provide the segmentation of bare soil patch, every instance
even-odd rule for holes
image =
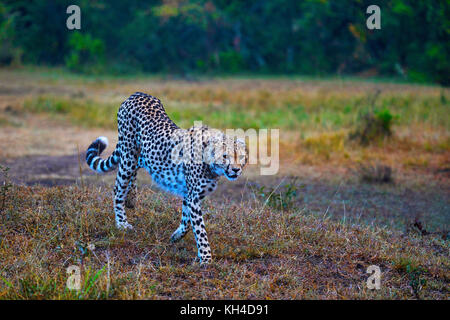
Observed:
[[[4,160],[1,164],[10,168],[9,172],[11,180],[14,184],[53,186],[60,186],[74,184],[80,181],[80,164],[84,159],[82,154],[78,155],[55,156],[37,155],[33,155],[11,159]],[[90,176],[96,174],[88,169],[86,166],[81,166],[81,175]]]

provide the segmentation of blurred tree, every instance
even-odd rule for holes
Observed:
[[[21,60],[22,50],[14,46],[15,30],[14,26],[15,20],[15,14],[11,13],[8,7],[4,4],[0,3],[0,41],[1,45],[0,50],[0,65],[20,64]]]
[[[106,64],[108,72],[134,72],[138,71],[182,73],[193,72],[246,72],[322,74],[368,74],[388,76],[399,76],[416,81],[431,81],[449,85],[450,1],[434,0],[423,1],[405,0],[380,0],[376,3],[381,9],[381,30],[368,30],[366,8],[373,3],[369,0],[353,0],[341,1],[319,0],[151,0],[144,2],[136,0],[121,1],[117,0],[0,0],[1,63],[12,63],[12,54],[18,58],[22,49],[24,63],[55,65],[66,65],[72,69],[89,70],[81,65]],[[66,9],[69,4],[79,4],[82,14],[81,38],[65,27]],[[80,49],[75,43],[87,43],[98,49]]]
[[[70,1],[43,1],[7,0],[2,2],[15,15],[15,38],[14,36],[15,44],[23,49],[23,60],[28,63],[43,64],[63,64],[66,51],[67,39],[69,34],[65,25],[67,16],[65,12]]]

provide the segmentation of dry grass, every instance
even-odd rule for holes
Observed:
[[[215,261],[204,269],[193,261],[196,253],[193,237],[190,233],[179,244],[171,245],[168,241],[171,233],[177,226],[180,213],[180,202],[160,193],[140,191],[136,209],[128,214],[136,230],[125,234],[114,228],[110,190],[74,186],[65,188],[15,187],[8,191],[6,203],[1,213],[0,274],[0,298],[7,299],[264,299],[447,299],[449,292],[449,243],[436,236],[423,236],[418,233],[401,234],[384,229],[347,225],[315,217],[300,208],[282,212],[249,204],[205,202],[207,226]],[[66,270],[69,265],[80,265],[82,273],[82,289],[79,293],[66,289]],[[373,263],[382,269],[381,290],[371,291],[366,288],[366,268]]]

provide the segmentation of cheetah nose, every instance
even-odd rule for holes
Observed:
[[[233,171],[236,173],[238,173],[240,169],[238,168],[232,168],[232,172]]]

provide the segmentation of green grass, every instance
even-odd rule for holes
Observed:
[[[90,127],[94,127],[117,128],[117,116],[116,116],[118,108],[114,104],[98,103],[88,100],[67,99],[52,97],[38,97],[38,98],[25,101],[24,106],[24,110],[37,113],[43,113],[56,116],[61,116],[65,117],[74,124]]]
[[[391,82],[370,81],[354,78],[312,78],[297,76],[263,76],[199,77],[191,81],[159,75],[86,76],[70,73],[62,69],[26,68],[20,70],[3,70],[0,74],[0,81],[4,81],[5,89],[17,82],[26,87],[42,86],[47,93],[39,95],[35,90],[25,103],[25,110],[53,114],[62,114],[74,123],[89,126],[114,128],[116,123],[116,114],[121,102],[135,91],[142,91],[153,95],[161,99],[170,117],[183,128],[193,126],[193,121],[202,120],[210,126],[220,128],[277,128],[285,130],[301,132],[306,135],[311,132],[337,131],[342,129],[351,130],[360,122],[361,115],[371,111],[387,111],[394,116],[394,125],[398,127],[408,127],[419,125],[438,130],[446,130],[450,125],[450,90],[436,86],[423,86]]]
[[[267,91],[259,91],[240,98],[233,95],[231,91],[219,92],[212,92],[200,88],[193,91],[170,92],[170,88],[159,93],[157,89],[152,94],[159,97],[163,102],[170,117],[178,124],[183,127],[191,127],[194,121],[200,120],[213,127],[222,128],[276,128],[292,131],[334,131],[342,129],[351,129],[360,121],[361,115],[373,108],[368,105],[366,96],[360,94],[354,96],[349,94],[344,96],[329,94],[324,94],[313,99],[297,97],[291,92],[287,98],[280,93],[271,93]],[[395,95],[387,94],[379,99],[374,106],[375,112],[388,112],[393,115],[393,123],[397,126],[409,126],[420,124],[434,128],[448,128],[450,124],[450,100],[442,100],[440,96],[412,94],[405,95]],[[107,102],[102,102],[87,98],[68,98],[56,96],[39,96],[26,101],[24,105],[25,110],[35,112],[63,115],[76,124],[82,124],[88,126],[114,128],[116,124],[116,116],[120,103],[115,101]]]
[[[73,186],[52,188],[32,187],[14,187],[9,190],[6,204],[0,216],[1,239],[0,248],[0,299],[229,299],[447,299],[449,292],[449,242],[438,237],[395,233],[382,228],[344,225],[327,219],[318,218],[299,208],[281,211],[248,203],[215,205],[207,201],[204,206],[207,228],[213,252],[213,263],[203,269],[194,260],[196,253],[194,240],[191,233],[175,245],[169,243],[169,237],[179,223],[181,202],[163,194],[146,191],[139,192],[137,208],[129,211],[130,222],[134,224],[135,231],[124,233],[115,229],[109,190]],[[373,263],[382,269],[381,290],[371,291],[366,288],[366,268]],[[77,292],[66,289],[67,276],[66,269],[71,265],[80,266],[82,277],[81,290]]]
[[[121,82],[126,81],[132,82],[139,81],[176,79],[178,80],[211,81],[226,79],[231,80],[237,79],[242,80],[254,80],[258,81],[262,80],[279,81],[316,82],[330,82],[342,84],[362,83],[365,84],[388,84],[407,85],[421,87],[435,87],[434,82],[427,83],[423,81],[414,81],[398,76],[384,77],[380,76],[362,77],[347,75],[344,76],[324,75],[279,74],[258,72],[256,73],[247,72],[231,73],[219,73],[215,72],[210,74],[192,72],[184,75],[178,74],[135,72],[116,74],[109,72],[93,74],[81,73],[71,71],[63,67],[45,67],[33,65],[23,65],[19,68],[5,68],[5,70],[11,70],[16,74],[20,74],[28,76],[35,76],[39,78],[59,82],[62,80],[67,81],[95,82],[102,81],[112,82],[117,81]]]

